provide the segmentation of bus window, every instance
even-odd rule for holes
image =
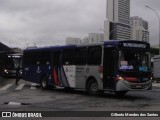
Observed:
[[[123,70],[134,71],[142,71],[146,72],[150,69],[149,58],[149,54],[148,54],[145,52],[139,52],[133,51],[127,50],[129,51],[120,51],[119,54],[119,62],[120,70],[125,71]]]
[[[35,64],[39,61],[36,61],[36,57],[35,54],[36,56],[35,52],[28,52],[24,53],[24,59],[25,57],[24,64],[26,65],[30,65]]]
[[[44,52],[38,51],[39,52],[35,51],[33,52],[28,52],[24,54],[24,57],[27,59],[24,60],[24,64],[28,65],[32,65],[30,64],[34,65],[38,63],[42,65],[47,64],[49,62],[50,62],[51,57],[51,53],[47,51],[42,51]]]
[[[17,68],[19,65],[20,69],[22,67],[20,61],[20,59],[13,59],[14,67],[15,68]]]
[[[102,52],[102,47],[100,46],[95,46],[93,47],[89,47],[88,50],[88,65],[100,65],[101,64]]]
[[[51,56],[51,52],[49,51],[44,51],[40,52],[40,61],[39,59],[40,63],[40,64],[45,65],[46,64],[50,64]],[[38,60],[37,59],[37,61],[38,61]]]
[[[63,65],[73,65],[74,63],[74,49],[64,49],[62,57],[62,61]]]
[[[58,67],[61,63],[61,61],[60,57],[61,59],[60,55],[61,57],[61,52],[59,51],[55,51],[57,52],[52,52],[52,62],[53,66],[57,65]]]
[[[78,65],[86,65],[87,55],[87,48],[85,47],[81,48],[77,48],[75,52],[75,64]]]

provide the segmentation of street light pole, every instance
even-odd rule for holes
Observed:
[[[159,20],[159,56],[160,54],[160,17],[156,10],[152,8],[149,6],[144,6],[147,8],[153,11],[157,16]]]

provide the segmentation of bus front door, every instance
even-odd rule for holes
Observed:
[[[103,70],[103,77],[104,75],[103,82],[103,88],[106,89],[114,89],[114,75],[115,61],[115,52],[113,48],[105,48],[104,51],[104,55]]]

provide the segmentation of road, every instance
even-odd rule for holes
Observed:
[[[114,93],[107,92],[106,91],[104,95],[100,96],[89,96],[83,91],[78,90],[70,91],[66,91],[63,89],[56,89],[44,90],[38,85],[36,85],[32,83],[21,80],[19,85],[14,85],[15,81],[14,79],[3,79],[0,83],[0,111],[160,111],[160,83],[153,83],[153,90],[151,91],[138,91],[128,92],[125,96],[121,97],[116,96]],[[22,105],[18,103],[23,103],[23,105]]]

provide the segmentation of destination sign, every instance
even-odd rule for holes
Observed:
[[[123,43],[123,47],[127,47],[138,48],[147,48],[147,45],[146,44],[138,43]]]

